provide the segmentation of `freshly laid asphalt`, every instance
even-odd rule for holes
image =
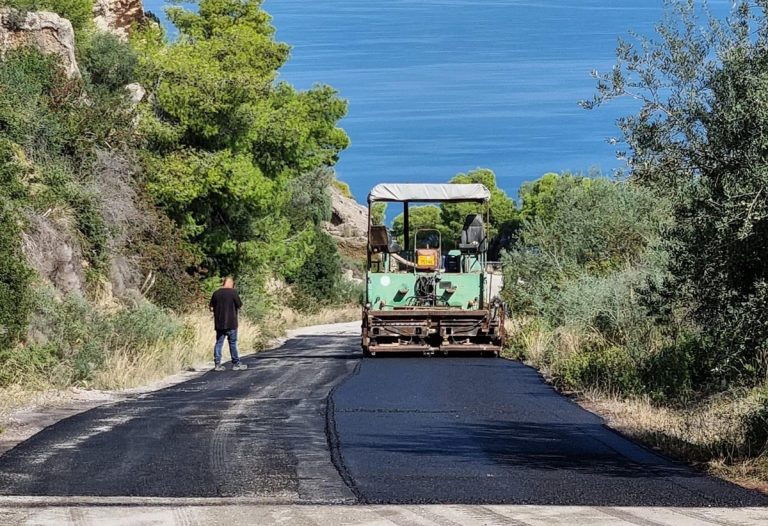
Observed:
[[[361,357],[353,351],[349,336],[323,335],[292,339],[280,348],[243,359],[250,367],[244,371],[208,372],[201,377],[130,400],[102,406],[57,423],[0,456],[0,495],[55,496],[217,497],[263,497],[283,502],[320,502],[347,503],[357,501],[330,459],[326,429],[328,392],[351,373]]]
[[[539,505],[721,507],[768,506],[768,497],[704,475],[643,448],[604,427],[601,419],[554,392],[534,370],[515,362],[492,358],[362,357],[355,334],[339,332],[297,337],[275,350],[247,357],[248,371],[210,372],[185,383],[91,410],[54,424],[0,457],[0,496],[180,497],[243,497],[286,503],[387,504],[534,504]]]
[[[727,507],[768,505],[768,497],[695,472],[639,446],[604,427],[601,419],[553,391],[533,369],[513,361],[489,358],[409,358],[366,359],[358,371],[337,390],[334,397],[336,430],[340,438],[345,468],[358,495],[367,503],[465,503],[550,505]]]

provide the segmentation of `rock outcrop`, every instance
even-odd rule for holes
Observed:
[[[146,94],[146,90],[141,84],[137,83],[132,83],[125,86],[130,102],[135,105],[139,104],[145,98]]]
[[[74,229],[70,218],[56,210],[50,210],[43,215],[28,215],[27,220],[28,226],[22,237],[24,253],[29,264],[43,277],[50,281],[57,290],[65,293],[74,292],[81,292],[85,279],[82,252],[76,236],[72,233]]]
[[[344,196],[338,188],[331,186],[332,206],[332,216],[331,221],[325,224],[325,230],[335,238],[340,252],[347,256],[357,258],[364,258],[366,253],[367,235],[367,225],[368,209],[354,200]]]
[[[101,30],[110,32],[123,39],[127,39],[131,29],[134,25],[143,21],[144,17],[144,12],[142,0],[96,0],[93,7],[94,22],[97,28]]]
[[[74,31],[70,22],[56,14],[48,12],[29,12],[23,13],[13,9],[0,9],[0,58],[10,51],[27,45],[37,49],[45,54],[58,55],[65,74],[70,78],[80,78],[80,71],[76,62],[75,51]]]

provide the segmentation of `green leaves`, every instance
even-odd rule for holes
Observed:
[[[261,2],[253,0],[201,0],[197,13],[176,7],[167,12],[181,34],[176,42],[167,45],[151,26],[133,38],[139,52],[142,83],[150,88],[149,101],[143,109],[140,124],[148,154],[146,158],[149,191],[180,227],[187,239],[196,244],[204,255],[206,265],[211,273],[236,273],[245,267],[271,266],[277,273],[290,280],[314,250],[315,226],[331,214],[327,191],[333,177],[330,169],[350,140],[336,124],[346,114],[346,105],[331,87],[319,86],[301,93],[285,83],[276,83],[277,71],[288,60],[289,46],[275,41],[269,16],[261,10]]]
[[[195,13],[181,8],[168,9],[169,17],[181,32],[177,42],[165,45],[160,41],[152,28],[134,38],[142,57],[145,86],[154,86],[154,111],[156,118],[178,127],[184,144],[199,148],[215,149],[233,147],[248,148],[244,142],[270,94],[278,70],[288,58],[288,47],[272,39],[274,31],[269,24],[269,18],[259,9],[260,2],[232,0],[204,0],[199,3],[199,12]]]
[[[378,202],[372,204],[371,209],[371,221],[372,225],[385,225],[386,219],[387,203]]]
[[[112,91],[120,90],[135,80],[135,70],[137,66],[137,57],[128,43],[122,41],[113,34],[99,32],[94,34],[80,51],[79,63],[95,86],[102,87]]]
[[[55,13],[70,21],[76,32],[86,28],[92,24],[93,16],[93,0],[4,0],[3,5],[23,11],[47,11]]]
[[[33,273],[26,263],[21,244],[21,224],[16,202],[24,195],[25,189],[22,180],[25,170],[20,158],[23,154],[18,146],[5,139],[0,138],[0,348],[9,348],[23,336],[31,310],[31,294],[29,288]]]
[[[643,104],[638,114],[621,119],[619,125],[630,150],[631,180],[652,189],[672,203],[674,222],[666,232],[664,245],[669,254],[670,279],[664,294],[672,309],[685,310],[704,335],[708,347],[695,359],[709,368],[709,377],[758,381],[768,372],[764,357],[768,342],[768,315],[765,311],[768,250],[768,63],[765,51],[768,44],[768,23],[765,1],[737,1],[727,22],[716,21],[689,1],[674,1],[664,21],[656,28],[661,40],[637,38],[635,43],[622,42],[617,51],[618,62],[612,73],[599,78],[597,96],[585,106],[592,107],[618,97],[633,97]]]
[[[412,206],[409,210],[409,236],[411,247],[414,248],[414,235],[417,230],[426,229],[438,229],[443,237],[443,243],[452,241],[447,238],[448,232],[443,223],[441,210],[438,206],[430,205],[425,206]],[[403,247],[404,237],[404,217],[402,213],[394,218],[392,225],[392,234],[399,242]]]
[[[522,208],[526,216],[520,231],[520,240],[507,255],[507,280],[511,285],[508,293],[515,295],[513,302],[522,311],[553,311],[551,305],[566,300],[562,291],[571,286],[569,282],[585,276],[600,278],[613,275],[626,269],[651,267],[655,264],[649,257],[651,249],[657,248],[660,234],[668,224],[671,212],[667,202],[648,190],[629,183],[602,178],[590,179],[567,174],[562,176],[547,174],[538,181],[524,186],[520,193],[523,198]],[[555,319],[570,315],[558,310]]]
[[[518,225],[517,220],[518,215],[514,200],[507,196],[505,192],[497,186],[495,173],[488,169],[476,169],[465,174],[461,173],[451,179],[450,183],[477,183],[485,185],[491,191],[490,210],[490,222],[486,227],[487,235],[491,243],[490,250],[492,259],[497,257],[500,247],[509,245]],[[460,238],[465,219],[469,214],[482,213],[484,206],[470,203],[453,204],[447,203],[442,206],[442,217],[449,236],[458,242]]]
[[[265,177],[246,155],[233,153],[227,150],[212,153],[188,150],[176,152],[162,156],[152,156],[147,158],[148,189],[155,199],[178,224],[186,238],[198,245],[209,260],[209,264],[221,268],[223,272],[234,272],[239,268],[241,253],[238,248],[239,243],[252,240],[254,235],[253,223],[258,218],[268,215],[275,207],[279,207],[284,197],[275,182]]]

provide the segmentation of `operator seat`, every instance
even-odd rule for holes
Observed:
[[[478,214],[471,214],[466,217],[462,231],[459,247],[460,251],[465,254],[478,253],[485,253],[487,250],[487,240],[482,215]]]
[[[396,253],[400,252],[401,248],[396,240],[394,240],[389,229],[385,226],[377,225],[371,227],[369,239],[370,247],[372,253]]]

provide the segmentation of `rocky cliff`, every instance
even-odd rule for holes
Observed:
[[[11,9],[0,9],[0,58],[10,51],[21,47],[28,46],[35,48],[45,54],[51,54],[60,56],[62,68],[69,78],[76,78],[81,75],[75,57],[75,50],[74,31],[70,22],[54,13],[46,12],[21,12]]]
[[[127,38],[132,27],[144,20],[144,12],[142,0],[95,0],[93,11],[95,25],[99,30],[111,32],[123,39]]]
[[[349,257],[363,259],[366,253],[368,209],[354,200],[344,196],[338,188],[331,186],[332,206],[332,219],[325,225],[326,231],[334,237],[341,253]]]

